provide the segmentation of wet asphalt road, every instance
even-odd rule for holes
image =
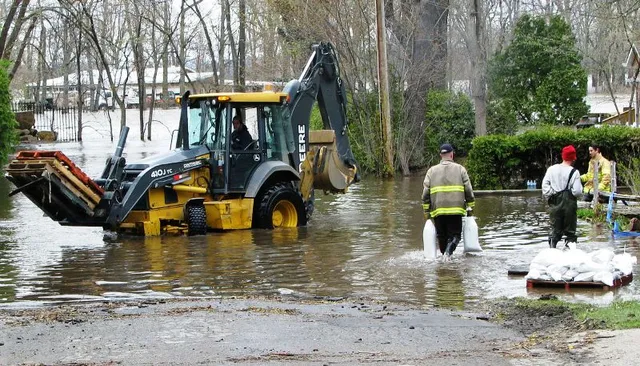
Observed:
[[[524,339],[517,333],[483,320],[477,320],[475,315],[433,310],[410,309],[398,305],[364,302],[326,302],[217,299],[200,301],[185,301],[151,304],[115,303],[76,305],[28,310],[0,309],[0,364],[120,364],[124,365],[167,364],[281,364],[294,365],[353,364],[452,365],[509,365],[522,356],[514,345]]]

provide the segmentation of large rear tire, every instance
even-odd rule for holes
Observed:
[[[186,211],[186,218],[188,229],[188,236],[201,235],[205,235],[207,232],[206,211],[204,206],[200,204],[193,204],[187,206]]]
[[[260,193],[254,204],[254,216],[253,214],[254,227],[270,229],[280,227],[294,227],[306,225],[307,220],[305,207],[300,194],[288,183],[279,182]]]

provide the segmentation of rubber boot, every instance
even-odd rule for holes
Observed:
[[[455,250],[460,240],[460,238],[458,237],[454,237],[449,239],[447,244],[446,253],[447,255],[451,256]]]
[[[559,240],[555,240],[551,238],[549,238],[548,241],[550,248],[556,248],[557,246],[557,244]]]
[[[577,248],[577,242],[572,240],[571,241],[567,240],[565,240],[565,250],[568,249],[573,250]]]

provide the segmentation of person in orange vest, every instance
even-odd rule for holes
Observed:
[[[602,156],[601,150],[601,146],[593,142],[589,147],[589,152],[590,158],[588,172],[580,177],[583,187],[584,200],[589,202],[593,201],[594,179],[597,173],[598,181],[598,192],[611,192],[611,162]],[[598,162],[598,172],[595,171],[595,166]],[[606,202],[606,198],[605,200],[602,202]]]

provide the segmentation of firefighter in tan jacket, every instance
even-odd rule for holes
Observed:
[[[422,197],[424,214],[426,219],[433,218],[440,250],[446,259],[452,255],[461,239],[462,227],[462,217],[466,214],[470,215],[475,203],[473,189],[466,169],[453,161],[453,147],[449,144],[443,144],[440,148],[441,161],[427,171],[423,184],[424,188]]]

